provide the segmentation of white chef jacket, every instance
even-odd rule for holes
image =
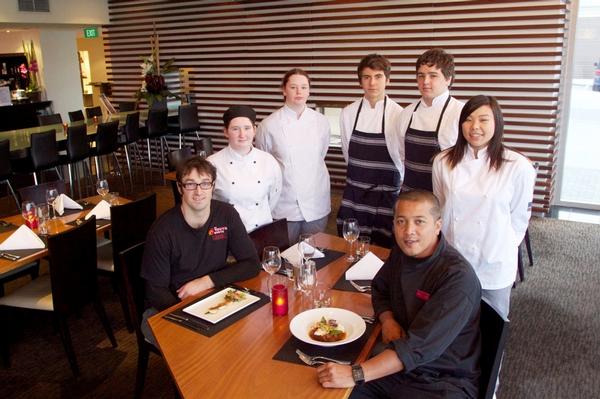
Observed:
[[[369,101],[365,98],[358,100],[347,106],[341,111],[340,118],[340,127],[342,150],[346,163],[348,163],[348,150],[354,124],[361,100],[363,100],[363,104],[360,113],[359,118],[356,125],[356,129],[362,132],[368,133],[372,132],[377,133],[381,132],[384,99],[377,102],[374,108],[371,108]],[[403,180],[404,167],[400,149],[401,135],[398,129],[398,119],[402,111],[402,107],[386,96],[387,100],[385,114],[385,130],[384,135],[389,154],[400,175]]]
[[[257,147],[273,155],[280,165],[283,178],[282,194],[276,206],[273,210],[273,217],[277,219],[285,218],[289,221],[313,221],[327,216],[331,210],[330,189],[330,178],[325,162],[325,157],[328,150],[330,134],[330,128],[328,120],[325,116],[307,107],[298,119],[296,112],[285,105],[262,121],[258,127],[255,142]]]
[[[416,112],[413,111],[419,101],[412,103],[404,109],[398,119],[398,129],[401,137],[400,142],[400,147],[401,159],[405,160],[405,147],[404,143],[406,132],[409,126],[409,122],[412,115],[412,120],[411,127],[418,130],[435,132],[440,114],[449,95],[449,91],[445,91],[444,93],[434,98],[431,106],[427,106],[421,97],[420,104]],[[438,143],[442,151],[450,147],[455,145],[459,132],[458,122],[464,103],[452,97],[444,113],[438,133]]]
[[[213,194],[213,198],[232,204],[239,214],[248,232],[273,221],[272,212],[281,194],[282,182],[281,172],[278,163],[270,154],[254,148],[247,154],[242,156],[229,146],[206,158],[217,168],[217,177]]]
[[[504,152],[505,161],[499,170],[490,170],[486,148],[479,150],[477,159],[469,146],[464,157],[454,169],[450,169],[446,160],[441,158],[446,152],[437,155],[433,163],[433,191],[442,204],[442,232],[449,243],[453,246],[470,262],[479,278],[483,289],[491,290],[505,288],[513,284],[517,270],[517,251],[526,231],[531,213],[531,206],[536,174],[531,162],[524,156],[507,148]]]

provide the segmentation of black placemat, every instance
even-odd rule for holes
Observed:
[[[104,227],[105,226],[110,224],[111,222],[110,220],[100,219],[96,219],[96,228]],[[77,220],[65,224],[73,226],[78,226],[78,224]]]
[[[82,207],[84,209],[64,209],[64,213],[60,216],[65,216],[75,214],[86,210],[90,210],[94,208],[95,206],[96,205],[85,201],[78,201],[78,202]]]
[[[14,255],[19,256],[22,258],[29,256],[44,250],[43,248],[41,249],[28,249],[10,250],[1,251],[3,252]],[[46,240],[42,237],[40,237],[45,244]]]
[[[331,347],[324,347],[307,343],[300,340],[293,336],[288,339],[277,353],[273,357],[274,360],[278,360],[296,364],[307,365],[297,356],[296,349],[299,349],[309,355],[320,355],[354,363],[371,335],[374,325],[372,324],[366,324],[366,329],[363,335],[355,341],[347,344]]]
[[[183,309],[216,293],[212,292],[162,317],[169,321],[182,326],[206,336],[210,337],[230,326],[271,301],[266,294],[254,290],[250,290],[232,284],[222,288],[233,288],[242,291],[247,291],[251,294],[260,298],[260,300],[214,324],[194,316],[183,311]],[[175,315],[179,320],[169,318],[170,315]]]
[[[324,249],[326,250],[322,250],[325,256],[322,258],[314,258],[312,259],[315,263],[317,271],[324,267],[330,263],[345,255],[346,253],[328,249]],[[283,259],[282,260],[283,264],[279,271],[276,273],[282,275],[287,276],[285,264],[290,263]]]
[[[355,292],[360,292],[355,288],[350,284],[350,283],[345,277],[345,273],[343,273],[339,279],[337,281],[332,288],[337,290]],[[356,284],[361,285],[367,285],[371,286],[372,280],[353,280]]]
[[[0,221],[0,233],[8,232],[9,231],[15,230],[19,227],[18,226],[11,223],[9,223],[5,221]]]

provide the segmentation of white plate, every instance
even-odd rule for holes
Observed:
[[[304,342],[320,346],[336,346],[345,344],[354,341],[363,335],[366,329],[366,325],[363,319],[358,315],[348,310],[337,308],[316,308],[301,313],[295,316],[290,323],[290,331],[294,336]],[[334,319],[345,328],[346,334],[346,338],[342,340],[334,342],[323,342],[312,339],[309,334],[310,330],[322,317],[329,319]]]
[[[260,298],[247,292],[242,291],[246,297],[244,300],[237,302],[230,302],[224,307],[216,311],[216,313],[211,313],[207,314],[208,309],[220,303],[225,301],[225,296],[228,291],[235,288],[228,287],[183,309],[183,311],[194,316],[210,322],[214,324],[256,302],[260,300]]]

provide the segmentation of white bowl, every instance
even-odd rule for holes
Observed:
[[[363,335],[366,329],[366,325],[363,319],[357,314],[345,309],[335,308],[317,308],[302,312],[294,317],[290,323],[290,331],[295,337],[304,342],[315,345],[328,347],[342,345],[354,341]],[[339,324],[343,326],[346,332],[346,337],[342,340],[334,342],[323,342],[312,339],[309,334],[310,329],[323,317],[330,319],[335,319]]]

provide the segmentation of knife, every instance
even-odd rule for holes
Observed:
[[[186,317],[178,314],[171,313],[166,315],[165,314],[164,318],[172,321],[178,323],[190,326],[191,327],[196,327],[205,330],[209,330],[209,326],[197,320]]]
[[[15,261],[19,260],[22,257],[20,256],[4,252],[0,252],[0,257],[4,258],[8,260]]]

